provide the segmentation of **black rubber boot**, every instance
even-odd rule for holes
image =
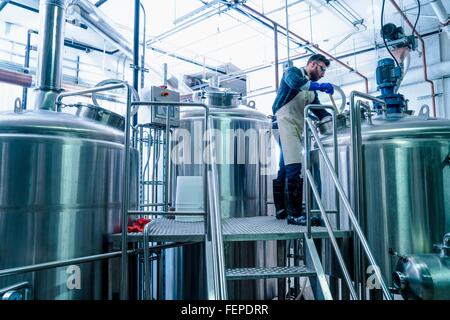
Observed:
[[[300,178],[296,179],[288,179],[287,184],[287,224],[299,225],[306,226],[306,217],[302,207],[303,197],[303,179]]]
[[[286,208],[285,203],[285,185],[284,181],[282,182],[274,178],[273,183],[273,195],[276,213],[275,215],[277,220],[278,219],[285,219],[287,216]]]

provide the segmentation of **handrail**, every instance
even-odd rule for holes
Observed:
[[[305,118],[306,127],[305,127],[307,135],[304,140],[308,141],[310,138],[310,132],[314,138],[325,163],[326,167],[330,174],[340,197],[347,211],[356,233],[369,260],[371,264],[374,268],[375,274],[379,282],[386,299],[388,300],[392,300],[392,298],[388,288],[386,285],[373,256],[366,239],[361,229],[350,204],[346,196],[343,188],[339,181],[339,179],[335,172],[326,152],[324,147],[316,131],[315,132],[315,127],[311,119]]]
[[[332,116],[333,132],[333,137],[334,167],[336,171],[336,174],[338,174],[338,154],[337,133],[337,129],[336,116],[338,111],[334,106],[328,105],[310,104],[305,107],[304,114],[305,120],[309,115],[310,110],[314,110],[322,109],[329,110]],[[308,238],[311,238],[311,221],[310,217],[312,210],[310,206],[311,200],[309,189],[306,186],[305,191],[306,206],[307,226],[307,234]],[[305,138],[308,136],[306,125],[304,129],[305,145],[305,167],[309,170],[310,157],[309,150],[311,149],[310,144],[310,140]],[[337,227],[339,228],[340,224],[339,203],[339,199],[340,198],[336,197],[336,208],[337,216],[336,214]]]
[[[140,106],[149,106],[152,108],[158,106],[162,106],[166,108],[165,139],[166,148],[165,153],[166,168],[165,186],[165,195],[164,204],[165,210],[160,212],[156,211],[132,211],[128,211],[127,214],[141,214],[176,215],[178,212],[170,212],[168,206],[169,201],[168,196],[169,168],[169,144],[170,140],[169,136],[170,124],[170,116],[169,107],[177,106],[182,107],[199,107],[204,108],[205,112],[204,121],[204,128],[206,133],[208,129],[209,109],[207,105],[200,103],[170,102],[146,101],[136,101],[131,103],[130,108],[137,106],[133,111],[137,112]],[[149,294],[150,290],[150,264],[148,251],[147,248],[144,252],[144,275],[145,299],[151,299]],[[203,183],[204,201],[204,212],[189,212],[183,214],[185,215],[196,214],[203,214],[207,217],[207,196],[208,192],[207,177],[208,169],[205,162],[204,169]],[[143,238],[145,249],[148,246],[149,240],[150,227],[151,223],[145,225],[143,232]],[[205,231],[208,233],[206,226],[206,218],[205,221]]]
[[[312,190],[315,197],[321,213],[334,250],[337,256],[339,265],[344,276],[345,281],[350,291],[350,294],[353,300],[357,300],[358,298],[354,287],[352,283],[352,280],[347,269],[343,258],[338,246],[336,239],[334,235],[329,221],[322,203],[320,199],[320,196],[316,186],[310,170],[306,168],[306,177],[310,184]]]
[[[217,164],[215,163],[214,148],[210,148],[210,170],[208,173],[208,178],[211,179],[211,202],[209,226],[211,227],[211,239],[213,248],[213,252],[215,252],[215,256],[213,258],[215,290],[216,299],[220,300],[224,300],[228,299],[225,271],[225,264],[223,244],[223,240],[220,205],[219,194],[217,189],[218,185],[218,181]],[[212,144],[212,130],[209,130],[209,140]],[[210,117],[210,128],[213,128],[213,123]],[[216,255],[218,259],[214,259]]]
[[[128,260],[127,249],[128,241],[127,237],[128,217],[129,202],[130,156],[130,122],[132,102],[132,87],[126,82],[124,81],[116,84],[100,86],[78,91],[61,93],[57,97],[55,105],[58,111],[62,103],[62,99],[67,97],[112,90],[121,88],[125,88],[127,92],[125,124],[124,152],[123,177],[122,206],[122,240],[121,249],[122,253],[121,258],[120,296],[121,300],[126,300],[128,296]]]
[[[364,185],[361,179],[363,175],[362,166],[362,145],[361,122],[361,104],[368,112],[368,122],[370,123],[371,119],[370,110],[370,106],[368,109],[359,99],[355,106],[355,97],[359,96],[359,97],[376,102],[384,106],[386,110],[386,104],[384,100],[376,98],[364,93],[356,91],[352,91],[350,95],[350,128],[351,146],[350,151],[351,173],[353,179],[351,186],[353,193],[352,204],[357,220],[360,221],[361,216],[360,212],[364,205],[364,199],[362,196],[364,193]],[[361,276],[360,253],[359,244],[355,241],[355,281],[359,284]],[[363,295],[365,295],[365,291],[363,291]]]

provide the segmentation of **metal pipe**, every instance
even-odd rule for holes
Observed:
[[[108,1],[109,0],[100,0],[96,2],[95,5],[97,7],[99,7]]]
[[[0,271],[0,278],[13,275],[42,270],[53,268],[61,267],[70,265],[90,262],[104,259],[108,259],[118,257],[122,254],[119,250],[115,252],[88,256],[78,258],[56,261],[26,266],[6,269]],[[134,253],[134,250],[130,250],[130,253]]]
[[[140,11],[140,0],[134,0],[134,17],[133,48],[133,66],[132,64],[133,72],[133,87],[137,93],[139,91],[139,73],[140,69],[139,62],[139,45],[140,45],[139,41]],[[133,125],[135,126],[137,125],[138,117],[137,113],[133,115]]]
[[[317,104],[310,104],[305,107],[304,114],[304,118],[308,117],[310,109],[329,110],[331,113],[331,118],[333,125],[333,146],[334,166],[334,170],[339,178],[339,164],[338,162],[339,158],[337,138],[337,126],[336,119],[337,111],[335,107],[333,106]],[[307,145],[305,147],[305,163],[310,163],[310,158],[309,153],[311,149],[311,141],[306,138],[311,136],[305,130],[305,141],[307,141]],[[339,197],[336,197],[336,210],[331,211],[327,211],[327,213],[336,213],[336,226],[339,230],[340,226],[340,222]],[[311,219],[308,218],[308,237],[311,238]],[[307,217],[308,217],[317,210],[311,210],[311,207],[307,207]],[[310,167],[306,166],[306,169],[311,169]],[[305,197],[311,201],[313,199]],[[308,189],[307,183],[305,190]],[[337,194],[337,188],[336,191]]]
[[[6,5],[11,1],[9,0],[3,0],[0,4],[0,11],[2,11]]]
[[[311,173],[309,169],[305,170],[305,171],[310,185],[317,203],[321,212],[325,226],[329,235],[329,237],[338,260],[339,265],[344,276],[344,279],[350,291],[350,294],[353,300],[357,300],[358,298],[354,287],[352,283],[352,280],[347,269],[343,258],[338,245],[329,221],[322,203],[320,197],[317,187],[314,181]],[[312,130],[312,128],[308,128]]]
[[[354,97],[353,94],[351,98],[350,115],[350,127],[351,125],[350,135],[352,140],[351,151],[351,168],[352,184],[351,189],[354,191],[351,193],[352,199],[352,204],[357,221],[361,221],[361,208],[363,208],[363,203],[362,194],[364,194],[362,190],[364,187],[362,183],[362,147],[360,102],[359,100],[355,108],[354,101]],[[355,282],[358,288],[361,281],[361,268],[360,245],[355,237],[354,242],[355,251],[354,249],[354,262]]]
[[[167,106],[166,108],[165,131],[164,137],[165,141],[164,147],[164,152],[165,156],[164,161],[165,161],[164,166],[164,198],[163,202],[165,203],[165,211],[169,211],[169,195],[170,167],[169,169],[170,163],[170,150],[169,152],[170,146],[170,116],[171,110],[174,106]]]
[[[290,46],[289,35],[289,31],[288,6],[288,0],[285,0],[285,10],[286,28],[286,33],[287,49],[287,53],[288,67],[290,64]]]
[[[113,258],[120,257],[123,251],[116,251],[114,252],[106,253],[76,258],[49,262],[25,266],[7,269],[0,270],[0,278],[18,274],[37,271],[54,268],[66,266],[76,264],[86,263],[94,261],[109,259]],[[173,243],[158,245],[148,248],[149,252],[154,252],[173,247],[192,244],[197,242],[184,242],[182,243]],[[134,249],[130,250],[127,250],[127,254],[130,255],[141,253],[145,249]]]
[[[302,41],[307,45],[311,45],[314,49],[315,50],[335,61],[350,71],[353,72],[359,76],[364,80],[365,84],[366,92],[368,92],[368,78],[363,75],[359,72],[345,63],[341,61],[327,52],[319,48],[318,45],[310,43],[309,41],[303,38],[295,33],[291,31],[289,33]],[[240,5],[255,14],[269,21],[273,24],[277,24],[279,28],[284,30],[287,31],[287,29],[276,22],[269,18],[265,15],[246,5],[247,4],[244,4]]]
[[[449,15],[446,10],[446,9],[441,0],[433,0],[435,1],[431,1],[430,4],[439,20],[442,25],[444,25],[448,23],[449,21]]]
[[[139,3],[143,13],[143,20],[144,18],[143,25],[143,46],[141,60],[141,70],[140,68],[141,74],[141,88],[145,88],[145,74],[146,70],[145,65],[146,45],[146,28],[147,18],[146,11],[141,1],[139,1]]]
[[[210,148],[211,170],[209,173],[210,183],[211,184],[213,209],[210,215],[213,219],[211,219],[211,223],[214,227],[215,237],[215,241],[212,242],[216,245],[217,261],[218,267],[219,297],[218,295],[219,300],[224,300],[228,299],[226,278],[225,271],[225,264],[223,240],[222,227],[222,220],[220,208],[220,202],[218,190],[218,172],[217,165],[215,162],[214,148]],[[213,120],[211,117],[209,120],[209,127],[213,129]],[[212,130],[209,131],[210,138],[210,142],[212,142]]]
[[[28,70],[30,62],[31,43],[31,34],[37,34],[39,33],[35,30],[29,29],[27,32],[27,41],[25,49],[24,68],[24,69],[28,74],[30,70]],[[28,88],[24,86],[22,94],[22,109],[25,110],[27,105]]]
[[[149,254],[148,250],[144,250],[144,282],[145,294],[144,299],[147,300],[151,300],[152,298],[150,292],[150,284],[151,280],[150,273],[150,263]],[[147,223],[144,228],[143,235],[144,245],[146,249],[149,244],[149,235],[150,223]]]
[[[385,296],[386,300],[392,300],[389,290],[382,276],[371,251],[366,239],[363,233],[355,216],[351,206],[345,194],[345,192],[338,178],[333,169],[333,167],[328,157],[325,149],[318,135],[314,130],[310,130],[323,157],[324,162],[336,187],[344,205],[344,206],[348,212],[349,217],[354,227],[355,231],[370,262],[374,269],[375,274],[379,282]],[[305,118],[306,122],[311,129],[315,128],[313,123],[311,119]]]
[[[87,0],[71,0],[73,6],[78,6],[80,15],[84,23],[86,23],[89,28],[94,31],[101,35],[109,42],[126,55],[131,59],[133,59],[133,50],[127,39],[117,30],[109,23],[110,19],[103,14],[95,5],[91,3]]]
[[[11,291],[12,292],[19,290],[25,289],[25,293],[23,299],[24,300],[28,300],[31,298],[29,297],[31,290],[31,283],[27,281],[23,282],[21,282],[10,286],[5,288],[0,289],[0,299],[3,300],[9,300],[9,297],[5,298],[4,295]]]
[[[433,81],[428,78],[427,62],[426,55],[426,50],[424,41],[419,32],[415,29],[413,25],[394,0],[390,0],[390,1],[403,18],[410,28],[414,30],[414,34],[417,36],[420,41],[422,50],[422,60],[423,64],[424,78],[426,82],[430,83],[431,90],[432,106],[433,116],[436,117],[436,104],[435,97],[436,99],[435,89]]]
[[[195,215],[203,215],[207,214],[203,211],[172,211],[168,210],[158,211],[154,211],[134,210],[129,210],[128,213],[130,215],[150,215],[148,214],[155,215],[164,215],[175,216],[179,215],[184,216],[184,215],[188,216]],[[160,206],[164,206],[164,207],[168,204],[164,203],[163,205],[158,205]]]
[[[279,68],[278,45],[278,28],[276,24],[274,24],[274,58],[275,78],[275,91],[278,91],[279,85]]]
[[[127,102],[126,106],[125,129],[125,136],[124,147],[125,157],[123,173],[123,182],[124,180],[122,199],[122,248],[121,267],[120,296],[121,300],[127,300],[128,296],[128,256],[126,255],[128,243],[127,236],[128,221],[130,177],[130,129],[131,125],[130,122],[131,112],[132,92],[127,84]]]
[[[28,88],[32,86],[32,76],[30,75],[25,74],[17,72],[10,71],[2,69],[0,69],[0,82],[4,82],[10,84],[16,85]]]
[[[139,62],[139,43],[140,9],[140,0],[135,0],[134,3],[134,21],[133,44],[133,66],[132,64],[133,72],[133,86],[134,88],[138,93],[139,89],[139,69],[140,71]],[[136,125],[136,123],[132,124]]]
[[[69,0],[42,0],[39,7],[40,17],[38,56],[35,93],[36,91],[35,109],[55,110],[55,100],[61,89],[62,67],[62,53],[64,42],[64,34],[66,10]]]

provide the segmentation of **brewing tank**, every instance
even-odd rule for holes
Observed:
[[[425,254],[433,252],[433,244],[439,243],[443,235],[450,230],[450,120],[402,115],[394,115],[390,117],[381,116],[373,120],[372,125],[366,123],[362,124],[362,197],[363,201],[359,221],[383,275],[387,281],[388,286],[392,285],[392,276],[397,258],[388,253],[393,251],[403,254]],[[338,133],[339,157],[339,177],[348,197],[352,200],[351,147],[350,130],[344,126]],[[321,193],[327,208],[335,208],[335,188],[316,149],[312,157],[314,166],[320,169]],[[330,159],[333,159],[332,138],[329,136],[322,138]],[[343,229],[350,227],[347,214],[342,204],[340,222]],[[372,274],[361,271],[368,276]],[[366,263],[364,267],[370,267]]]
[[[222,218],[259,216],[266,215],[267,174],[269,163],[269,152],[266,141],[270,126],[268,118],[260,112],[254,109],[254,105],[240,105],[239,94],[223,89],[210,89],[205,96],[213,122],[213,129],[212,133],[217,166],[220,209]],[[208,141],[208,135],[203,136],[203,125],[204,117],[203,110],[195,108],[182,108],[180,117],[181,121],[180,127],[174,134],[174,141],[180,141],[177,146],[185,149],[178,159],[172,153],[174,163],[173,203],[176,203],[176,176],[203,176],[202,157],[209,152],[203,149],[203,141]],[[171,274],[167,276],[168,281],[166,285],[171,288],[172,296],[167,296],[167,299],[206,299],[206,294],[203,243],[174,250],[173,269],[182,275],[190,274],[189,278]],[[276,265],[275,242],[252,242],[241,243],[224,242],[225,264],[226,268],[237,267],[250,267],[270,265]],[[275,280],[246,281],[228,281],[228,295],[230,299],[266,299],[275,297]]]
[[[0,114],[0,270],[80,257],[108,252],[108,234],[121,231],[121,204],[123,183],[124,145],[123,121],[111,121],[112,114],[108,113],[108,124],[89,119],[80,114],[76,115],[41,110],[30,112]],[[92,262],[9,276],[0,278],[0,289],[24,281],[31,283],[31,299],[107,299],[107,261]],[[135,151],[132,160],[136,169],[137,159]],[[136,181],[137,173],[133,173],[133,181]],[[119,127],[111,125],[120,123]]]

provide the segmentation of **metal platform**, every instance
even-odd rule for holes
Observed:
[[[307,268],[306,266],[292,266],[288,267],[279,267],[257,268],[244,268],[226,269],[226,276],[227,280],[239,280],[258,279],[279,278],[294,277],[307,276],[311,276],[316,275],[316,272]]]
[[[268,240],[283,240],[300,239],[305,232],[307,228],[303,226],[288,225],[286,220],[278,220],[273,216],[261,216],[257,217],[233,218],[224,219],[222,223],[223,241],[245,241]],[[149,241],[154,242],[174,242],[203,241],[205,233],[204,230],[204,222],[183,222],[172,219],[164,218],[159,218],[150,222],[150,228]],[[328,238],[328,234],[325,227],[312,227],[312,238]],[[143,233],[128,233],[128,242],[138,242],[143,240]],[[350,237],[350,231],[335,231],[335,237]],[[120,241],[120,234],[114,234],[111,238],[115,241]]]

